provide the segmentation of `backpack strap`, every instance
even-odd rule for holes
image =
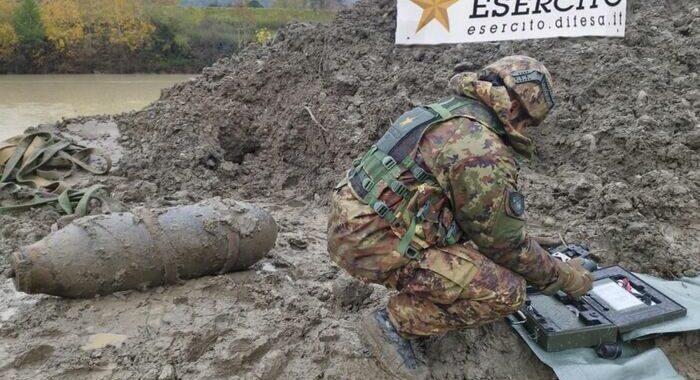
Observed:
[[[468,117],[477,121],[492,129],[496,126],[502,127],[499,120],[488,107],[474,99],[463,97],[451,97],[427,106],[416,107],[400,116],[375,145],[360,158],[353,161],[353,168],[348,171],[347,179],[352,189],[359,199],[374,209],[376,213],[393,225],[403,222],[410,198],[415,194],[397,178],[407,169],[419,183],[435,185],[437,181],[430,173],[413,160],[412,155],[426,130],[436,124],[457,117]],[[424,221],[422,210],[409,217],[405,233],[396,249],[403,255],[413,259],[420,256],[420,250],[411,245],[418,224]],[[402,202],[393,210],[379,199],[381,192],[387,188],[403,198]],[[450,229],[444,240],[448,243],[455,243],[459,228],[455,223]]]

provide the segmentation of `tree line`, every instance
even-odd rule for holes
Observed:
[[[264,43],[272,31],[291,21],[328,22],[333,16],[333,12],[308,9],[304,4],[293,9],[263,8],[259,2],[236,3],[234,8],[199,8],[181,7],[178,0],[0,0],[0,73],[166,72],[195,72],[222,56],[229,55],[251,41]]]
[[[301,7],[316,9],[334,9],[347,7],[355,3],[358,0],[181,0],[181,5],[186,6],[215,7],[247,6],[258,7],[296,8]]]

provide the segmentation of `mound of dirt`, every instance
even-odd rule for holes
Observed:
[[[394,0],[363,0],[327,26],[294,24],[280,31],[268,47],[253,46],[204,70],[199,77],[165,91],[161,98],[143,111],[112,117],[119,127],[123,158],[111,176],[102,179],[127,206],[183,204],[216,195],[248,198],[270,209],[282,226],[277,248],[250,272],[204,279],[149,293],[134,292],[82,302],[18,296],[5,285],[0,330],[0,376],[30,378],[40,367],[50,378],[222,378],[255,378],[380,379],[385,377],[359,340],[356,323],[362,313],[387,297],[384,288],[359,284],[332,266],[325,253],[325,209],[328,193],[354,158],[375,141],[395,118],[413,106],[443,97],[452,66],[465,60],[474,70],[505,55],[526,54],[542,60],[553,74],[558,107],[543,125],[530,132],[538,143],[538,157],[521,176],[533,233],[589,242],[602,263],[623,265],[632,270],[667,277],[697,274],[700,269],[700,163],[699,8],[692,2],[630,1],[626,39],[583,38],[405,48],[393,45],[396,12]],[[552,378],[552,372],[538,362],[506,325],[500,323],[423,342],[436,379]],[[46,208],[22,215],[0,217],[0,249],[5,253],[44,236],[60,215]],[[658,340],[679,371],[690,378],[700,377],[699,333]],[[94,350],[80,349],[87,338],[99,332],[128,335],[122,345]],[[58,129],[70,131],[85,120],[64,122]]]
[[[700,227],[698,210],[700,129],[697,112],[700,105],[699,78],[700,40],[697,11],[679,7],[675,13],[662,2],[631,2],[626,39],[568,39],[430,47],[394,47],[395,1],[366,1],[345,12],[330,26],[296,24],[278,33],[270,47],[251,47],[239,55],[220,61],[194,81],[173,87],[148,109],[119,120],[132,158],[124,168],[125,175],[155,182],[162,194],[185,189],[202,193],[226,193],[235,189],[248,196],[299,197],[325,204],[327,193],[355,157],[382,134],[391,120],[416,104],[428,102],[445,94],[445,83],[454,64],[465,60],[476,69],[504,55],[525,53],[544,61],[554,76],[558,108],[541,128],[533,130],[540,156],[530,167],[534,173],[528,180],[529,211],[533,223],[549,221],[548,229],[593,243],[601,260],[622,263],[633,270],[668,276],[692,274],[700,267]]]

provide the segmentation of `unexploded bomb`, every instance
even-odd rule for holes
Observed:
[[[215,198],[192,205],[155,210],[140,208],[128,213],[92,216],[79,219],[39,241],[14,253],[11,258],[17,290],[29,293],[41,293],[70,298],[86,298],[126,290],[173,284],[179,280],[243,270],[261,259],[276,244],[277,226],[269,214],[256,206],[241,202]]]

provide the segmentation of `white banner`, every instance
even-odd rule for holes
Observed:
[[[460,43],[547,38],[556,37],[601,36],[625,37],[626,0],[398,0],[396,43],[401,45]]]

